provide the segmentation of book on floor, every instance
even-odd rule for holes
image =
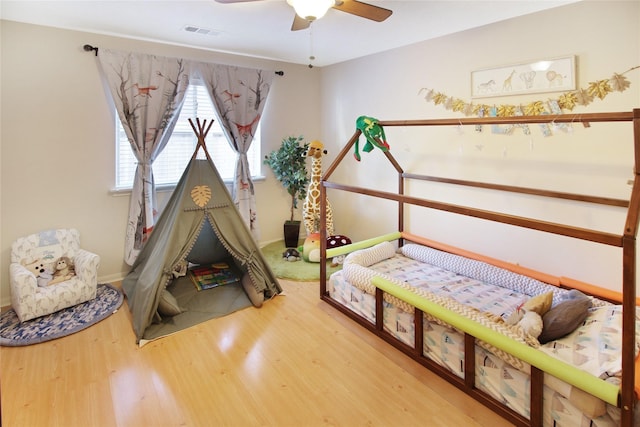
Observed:
[[[208,265],[200,265],[190,268],[188,272],[190,278],[198,290],[204,290],[235,283],[239,283],[240,279],[237,273],[233,270],[227,262],[220,262]]]

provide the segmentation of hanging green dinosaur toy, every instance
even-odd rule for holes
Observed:
[[[386,141],[386,138],[384,130],[377,119],[365,116],[359,116],[356,121],[356,126],[362,133],[365,137],[367,141],[363,148],[363,152],[371,152],[376,146],[384,152],[388,151],[390,147]],[[359,153],[359,138],[355,143],[355,149],[354,156],[357,161],[361,161],[361,157]]]

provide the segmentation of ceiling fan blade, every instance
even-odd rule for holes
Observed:
[[[307,20],[300,17],[296,14],[294,14],[294,19],[292,24],[291,31],[297,31],[309,28],[311,22]]]
[[[354,0],[337,0],[333,8],[348,13],[379,22],[381,22],[388,18],[392,14],[391,10]]]

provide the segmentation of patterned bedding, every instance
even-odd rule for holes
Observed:
[[[397,251],[393,244],[386,242],[371,248],[352,253],[345,259],[343,270],[331,276],[328,289],[333,298],[370,321],[375,323],[375,305],[374,290],[369,282],[373,275],[387,277],[397,282],[409,283],[421,294],[428,293],[503,319],[508,318],[517,307],[533,296],[552,291],[554,304],[561,300],[566,290],[484,263],[416,244],[407,244]],[[534,345],[544,352],[599,377],[615,383],[620,372],[621,324],[621,308],[595,298],[588,318],[576,331],[561,339],[539,346],[536,340]],[[606,426],[619,424],[619,410],[550,376],[545,375],[544,424],[556,422],[565,425],[589,425]],[[512,360],[499,357],[488,348],[476,349],[476,383],[478,387],[524,416],[529,416],[529,365],[508,363]],[[423,354],[462,378],[464,354],[463,337],[461,333],[432,319],[425,318]],[[384,328],[407,345],[414,346],[413,309],[385,294],[384,311]]]

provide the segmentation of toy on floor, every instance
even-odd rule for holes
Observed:
[[[303,245],[298,248],[298,250],[301,254],[304,261],[309,262],[320,262],[320,233],[311,233],[306,238]]]
[[[328,153],[324,150],[324,146],[320,141],[314,140],[309,145],[307,156],[312,158],[312,164],[311,175],[305,200],[303,204],[303,219],[307,235],[318,232],[319,228],[320,210],[321,206],[320,199],[320,183],[322,172],[322,156]],[[327,197],[326,202],[326,224],[327,234],[332,235],[334,231],[332,209],[330,202]]]
[[[384,152],[388,151],[390,147],[386,140],[386,138],[384,130],[377,119],[365,116],[359,116],[356,121],[356,128],[360,130],[365,137],[367,142],[365,144],[363,148],[363,152],[370,152],[376,147],[380,149]],[[359,138],[355,143],[355,147],[354,158],[358,161],[362,160],[359,151]]]
[[[320,262],[320,233],[311,233],[305,240],[304,244],[297,249],[301,252],[303,260],[307,262]],[[348,237],[340,235],[332,235],[327,238],[327,249],[343,246],[352,242]],[[331,265],[334,267],[342,263],[344,256],[334,257]]]
[[[335,235],[327,237],[327,249],[335,248],[347,245],[352,243],[351,239],[346,236],[340,235]],[[333,268],[343,263],[345,255],[340,255],[332,258],[331,265]]]
[[[287,248],[283,253],[283,257],[286,261],[293,262],[300,260],[300,254],[297,249],[291,248]]]

